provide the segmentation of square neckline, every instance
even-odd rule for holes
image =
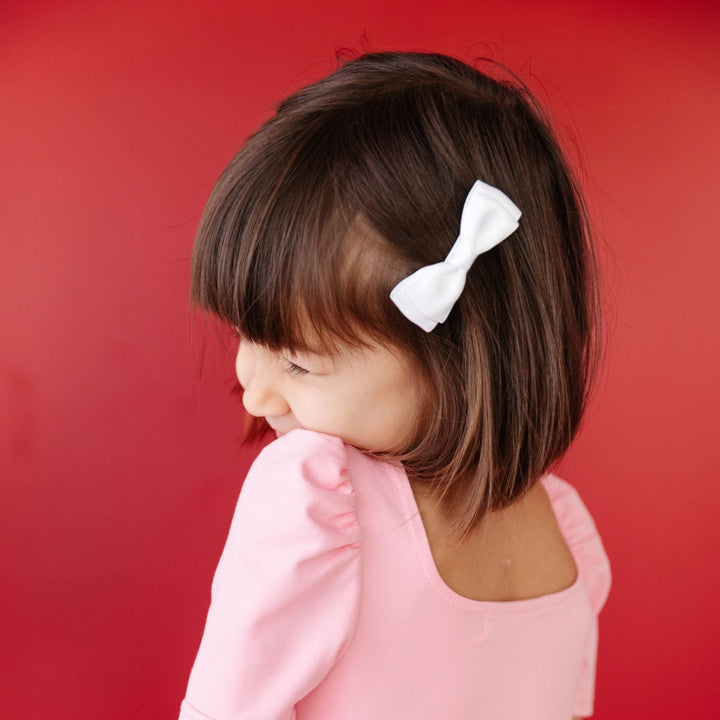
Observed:
[[[489,600],[477,600],[461,595],[445,583],[435,564],[429,541],[416,500],[405,469],[399,463],[389,463],[397,493],[401,500],[412,538],[414,550],[426,581],[438,598],[445,603],[465,611],[498,615],[511,615],[551,611],[562,606],[576,598],[582,591],[582,583],[580,565],[558,516],[552,497],[548,490],[548,486],[553,484],[555,477],[547,473],[539,481],[547,495],[559,530],[573,558],[575,566],[575,580],[568,586],[558,591],[526,599],[501,601]]]

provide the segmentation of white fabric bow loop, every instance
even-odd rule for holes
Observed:
[[[518,229],[521,212],[507,196],[496,188],[477,179],[468,194],[462,212],[459,236],[444,261],[420,268],[395,286],[390,295],[391,300],[407,318],[427,332],[432,331],[438,323],[444,322],[463,291],[468,270],[479,255],[490,250]]]

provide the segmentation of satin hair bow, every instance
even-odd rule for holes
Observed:
[[[465,201],[462,211],[459,236],[444,261],[422,267],[398,283],[389,296],[405,317],[427,332],[432,331],[438,323],[444,322],[463,291],[468,270],[479,255],[490,250],[510,235],[518,228],[521,212],[509,198],[497,188],[477,180],[472,187]]]

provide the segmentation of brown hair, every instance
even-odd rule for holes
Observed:
[[[435,494],[452,520],[451,532],[459,538],[474,529],[487,511],[505,507],[525,493],[566,450],[579,427],[597,360],[599,313],[595,264],[584,203],[546,118],[528,90],[518,80],[497,80],[454,58],[439,54],[387,52],[367,54],[340,65],[335,72],[278,103],[275,115],[253,134],[220,177],[205,208],[194,247],[191,294],[193,303],[220,316],[250,340],[272,348],[307,349],[307,322],[329,352],[341,344],[362,345],[372,339],[401,349],[418,370],[425,401],[413,443],[392,456],[402,461],[412,482]],[[477,178],[500,189],[523,211],[518,231],[474,262],[464,290],[447,321],[428,334],[407,320],[388,298],[395,284],[419,267],[443,260],[457,236],[464,199]]]

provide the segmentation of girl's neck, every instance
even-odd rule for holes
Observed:
[[[426,486],[411,482],[410,485],[428,535],[432,534],[433,538],[451,546],[460,546],[469,541],[478,542],[483,537],[487,538],[492,535],[502,531],[508,532],[513,527],[523,523],[521,519],[524,513],[531,512],[539,497],[541,500],[547,495],[539,482],[519,499],[507,507],[487,513],[465,541],[458,541],[451,538],[449,531],[452,521],[437,498]]]

